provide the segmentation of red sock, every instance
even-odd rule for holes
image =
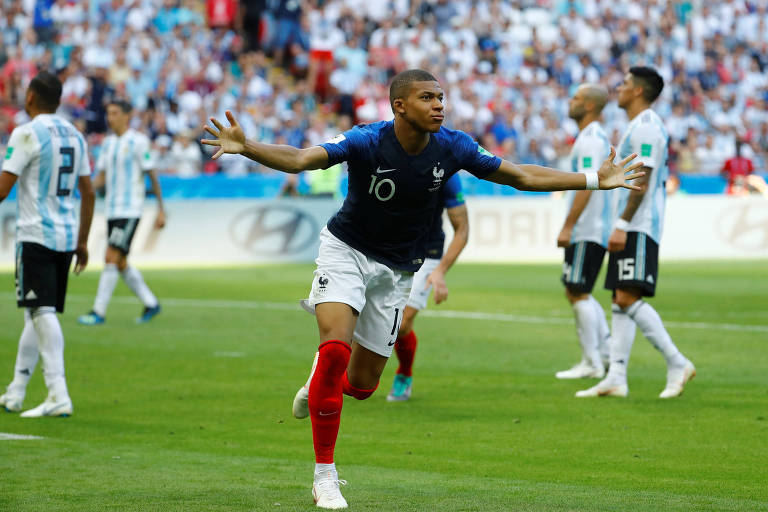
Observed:
[[[404,336],[397,338],[394,346],[399,362],[399,366],[396,373],[406,376],[412,376],[412,368],[418,341],[415,331],[412,330]]]
[[[375,391],[378,387],[378,382],[375,387],[371,389],[360,389],[353,386],[349,381],[347,372],[345,372],[342,379],[343,387],[343,393],[349,396],[351,396],[359,400],[364,400],[371,396]]]
[[[340,423],[340,417],[343,401],[343,379],[351,354],[351,350],[348,344],[338,340],[330,340],[320,344],[318,361],[315,371],[310,383],[308,404],[312,426],[314,447],[317,463],[333,463],[334,450]]]

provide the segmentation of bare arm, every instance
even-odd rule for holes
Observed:
[[[448,217],[454,230],[453,237],[438,265],[427,278],[427,284],[433,286],[435,303],[439,304],[447,298],[448,290],[445,281],[445,275],[455,262],[466,245],[468,241],[469,225],[467,209],[466,205],[461,205],[447,209]]]
[[[636,182],[641,188],[632,190],[629,195],[626,206],[619,218],[627,222],[631,221],[635,213],[639,207],[643,199],[647,189],[648,182],[652,169],[648,167],[641,168],[646,174]],[[626,244],[627,234],[625,230],[617,228],[613,230],[608,242],[608,251],[615,252],[623,250]]]
[[[165,217],[164,204],[163,204],[161,187],[155,170],[149,170],[147,173],[150,180],[153,193],[156,198],[158,206],[158,211],[155,223],[155,227],[159,229],[163,228],[165,224]]]
[[[77,245],[75,250],[76,262],[74,271],[76,275],[81,273],[87,265],[88,261],[88,254],[87,245],[94,209],[95,196],[92,182],[89,176],[80,176],[78,182],[78,186],[81,197],[80,212],[80,222]]]
[[[493,182],[511,186],[520,190],[541,191],[572,190],[585,190],[587,185],[587,175],[583,173],[564,172],[542,166],[523,164],[516,164],[503,160],[498,170],[490,175],[486,179]],[[612,146],[609,157],[602,164],[597,174],[599,189],[611,189],[621,187],[632,189],[639,189],[634,185],[628,184],[625,180],[632,180],[642,176],[642,173],[632,172],[642,166],[642,161],[629,164],[638,154],[633,154],[614,164],[615,150]]]
[[[12,173],[4,171],[0,175],[0,203],[7,198],[10,192],[17,180],[18,176]]]
[[[216,118],[211,118],[212,127],[207,125],[203,128],[216,139],[203,139],[200,143],[219,147],[218,151],[211,158],[216,159],[225,153],[240,154],[270,168],[293,174],[306,170],[310,170],[326,168],[328,164],[328,154],[322,147],[318,146],[302,149],[287,145],[266,144],[246,139],[244,132],[230,111],[226,111],[226,116],[231,126],[225,127]]]
[[[570,241],[573,228],[587,205],[592,192],[589,190],[583,190],[575,193],[573,203],[559,235],[558,234],[557,243],[558,247],[567,247],[570,245]]]
[[[92,185],[94,190],[99,190],[105,187],[106,179],[106,173],[102,172],[97,172],[93,180],[92,181]]]

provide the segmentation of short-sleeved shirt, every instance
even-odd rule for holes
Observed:
[[[397,140],[394,131],[394,121],[383,121],[366,125],[357,126],[321,145],[328,152],[328,166],[348,161],[348,194],[341,208],[328,222],[328,228],[336,237],[372,258],[394,269],[413,272],[419,269],[426,255],[430,229],[436,211],[439,207],[445,182],[462,168],[483,179],[497,170],[502,160],[484,150],[467,133],[441,128],[438,132],[430,134],[428,144],[422,152],[416,155],[408,155]]]
[[[444,209],[448,209],[463,205],[465,202],[460,177],[456,174],[446,181],[443,191],[440,204],[435,212],[430,231],[427,247],[427,257],[433,259],[440,259],[443,254],[445,238],[445,233],[443,229],[443,224],[442,213]]]
[[[582,241],[591,241],[606,248],[614,220],[614,191],[592,191],[588,202],[572,230],[571,244]],[[597,172],[601,164],[610,155],[610,143],[606,134],[599,122],[595,121],[588,125],[580,132],[575,141],[570,154],[572,171],[584,173],[591,172]],[[576,193],[569,190],[569,209],[572,204]]]
[[[33,242],[59,252],[73,251],[76,247],[79,222],[76,208],[78,204],[75,194],[79,176],[89,176],[91,172],[86,142],[82,134],[67,120],[54,114],[40,114],[29,122],[17,127],[12,132],[2,165],[2,171],[18,175],[17,222],[16,238],[18,242]]]
[[[140,218],[145,196],[145,189],[144,172],[152,170],[155,165],[150,148],[150,143],[148,137],[130,128],[120,136],[112,134],[104,139],[96,164],[96,172],[106,172],[105,184],[106,188],[105,206],[107,219],[126,218]]]
[[[665,186],[668,175],[668,133],[660,117],[652,109],[646,109],[635,117],[630,123],[620,143],[618,159],[622,159],[633,153],[638,155],[636,161],[642,161],[644,166],[652,169],[644,197],[629,224],[628,231],[645,233],[649,236],[658,244],[662,235],[665,210],[666,194]],[[621,215],[627,203],[629,195],[629,190],[620,188],[617,215]]]

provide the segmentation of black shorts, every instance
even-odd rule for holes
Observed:
[[[608,270],[606,275],[605,288],[610,290],[630,288],[639,288],[644,296],[653,297],[658,277],[658,244],[650,237],[644,233],[636,232],[628,232],[626,245],[624,251],[610,253]]]
[[[108,245],[120,251],[125,255],[128,255],[130,248],[140,218],[122,218],[118,219],[108,219]]]
[[[565,248],[565,255],[561,280],[566,287],[576,292],[583,293],[591,293],[602,264],[606,250],[604,247],[596,243],[587,241],[579,241]]]
[[[47,306],[55,308],[60,314],[64,311],[65,300],[69,271],[74,252],[64,252],[54,251],[40,244],[29,242],[21,242],[16,245],[16,289],[17,303],[19,307],[30,308]]]

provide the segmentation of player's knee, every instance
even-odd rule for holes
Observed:
[[[613,302],[623,310],[626,310],[630,307],[642,297],[636,295],[632,293],[622,292],[617,292]]]
[[[319,348],[320,355],[318,361],[318,366],[322,365],[327,372],[334,375],[343,373],[346,369],[349,362],[351,351],[350,347],[346,343],[336,340],[330,340],[321,344]]]

